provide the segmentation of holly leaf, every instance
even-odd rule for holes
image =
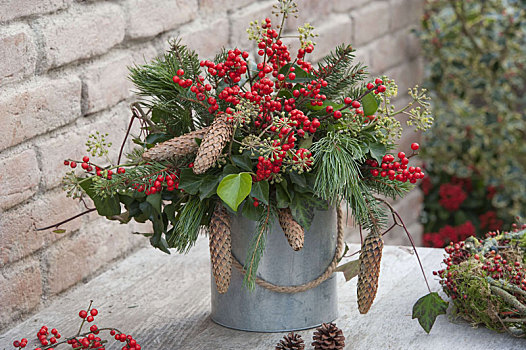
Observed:
[[[237,174],[232,174],[227,176],[222,179],[217,189],[218,196],[222,199],[224,203],[228,205],[232,210],[237,211],[238,207],[245,198],[250,194],[252,187],[252,176],[248,173],[244,172]]]
[[[362,103],[364,114],[365,116],[369,116],[374,114],[378,108],[378,102],[371,92],[362,98]]]
[[[346,281],[348,281],[357,276],[359,272],[360,268],[360,261],[359,259],[357,260],[351,261],[339,266],[334,270],[338,272],[343,272]]]
[[[288,208],[292,200],[292,197],[288,190],[288,184],[287,182],[284,178],[283,181],[282,181],[276,185],[276,193],[277,207],[280,208]]]
[[[263,181],[254,182],[252,185],[251,194],[250,192],[251,197],[256,198],[263,203],[267,205],[269,204],[269,185],[268,181],[265,180]]]
[[[437,292],[432,292],[422,297],[414,304],[412,314],[412,319],[417,318],[420,324],[424,330],[428,333],[430,332],[433,326],[437,316],[442,314],[446,314],[449,303],[445,301],[439,296]]]

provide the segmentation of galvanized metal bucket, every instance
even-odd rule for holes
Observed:
[[[240,330],[262,332],[280,332],[313,328],[324,322],[331,322],[337,318],[337,294],[335,274],[317,287],[303,292],[291,294],[274,292],[257,285],[253,292],[242,286],[243,275],[233,267],[231,283],[227,293],[218,294],[212,275],[211,317],[214,322],[227,327]],[[300,285],[311,281],[323,273],[333,259],[337,242],[337,216],[335,210],[316,212],[311,228],[305,233],[305,241],[303,249],[297,252],[290,247],[277,220],[267,238],[266,248],[258,269],[258,276],[274,284],[281,285]],[[231,229],[233,254],[243,265],[252,236],[256,229],[256,223],[239,215],[232,217]]]

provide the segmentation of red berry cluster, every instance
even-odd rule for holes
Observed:
[[[310,150],[303,148],[301,148],[296,151],[295,157],[294,155],[293,159],[296,164],[296,165],[301,166],[304,170],[308,169],[312,166],[313,162],[312,158],[312,154]]]
[[[174,189],[179,189],[179,181],[178,172],[176,171],[173,173],[169,173],[165,175],[159,174],[156,178],[152,178],[148,179],[148,184],[142,184],[136,183],[132,184],[132,188],[139,192],[143,192],[147,195],[152,195],[161,192],[164,186],[168,191],[174,191]]]
[[[376,78],[374,84],[372,83],[368,83],[367,85],[367,89],[370,90],[374,89],[374,91],[372,91],[376,94],[385,92],[387,88],[386,87],[383,83],[382,79],[378,78]]]
[[[90,164],[90,159],[88,156],[84,156],[82,160],[81,167],[83,169],[88,173],[93,171],[93,166],[94,166],[91,162]],[[64,164],[65,166],[69,166],[73,169],[77,167],[77,162],[75,161],[64,160]],[[104,169],[101,168],[97,166],[95,166],[95,172],[97,176],[102,177],[104,176]],[[106,175],[107,180],[111,180],[114,174],[113,170],[109,169],[111,170],[107,170]],[[116,171],[119,174],[125,174],[126,172],[125,168],[121,167],[118,167]]]
[[[38,347],[34,350],[54,350],[55,347],[64,344],[68,344],[74,349],[90,349],[105,350],[105,343],[107,343],[97,336],[102,330],[110,330],[110,334],[118,341],[126,343],[122,350],[141,350],[141,346],[137,342],[132,336],[121,333],[112,328],[105,328],[99,329],[96,324],[91,324],[89,332],[78,335],[59,342],[59,340],[62,336],[55,327],[49,331],[47,326],[43,325],[36,335],[42,347]],[[88,310],[81,310],[78,315],[82,320],[81,330],[85,322],[91,323],[98,314],[98,309],[92,308],[90,303]],[[12,343],[15,348],[21,349],[27,346],[28,340],[24,337],[21,341],[16,340]]]
[[[280,172],[283,159],[286,154],[281,155],[284,151],[272,161],[269,159],[262,156],[258,156],[258,163],[256,167],[257,168],[256,175],[253,179],[254,182],[265,180],[271,177],[274,172],[276,174]]]
[[[417,179],[422,179],[425,175],[420,167],[407,166],[409,163],[409,159],[404,152],[398,152],[398,161],[395,161],[395,157],[391,154],[387,154],[383,156],[382,163],[378,170],[378,162],[374,160],[367,160],[365,163],[371,167],[370,173],[374,176],[388,177],[391,180],[396,180],[402,182],[416,183]],[[416,142],[411,145],[412,150],[415,151],[419,149],[419,146]]]
[[[258,43],[258,56],[266,56],[268,61],[272,67],[270,68],[276,72],[273,76],[277,78],[279,69],[292,60],[288,49],[278,37],[279,33],[274,29],[272,29],[271,18],[266,18],[261,27],[266,30],[262,37]],[[261,69],[258,75],[261,78],[271,71],[261,73]]]

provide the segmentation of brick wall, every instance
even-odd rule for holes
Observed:
[[[140,228],[121,225],[91,215],[66,224],[67,233],[60,235],[49,232],[38,232],[34,229],[83,211],[83,206],[65,197],[60,188],[60,180],[65,171],[62,160],[67,157],[84,154],[87,133],[97,130],[109,132],[114,145],[120,144],[129,116],[128,104],[134,100],[127,77],[127,65],[148,60],[164,50],[168,38],[178,35],[204,57],[212,57],[221,46],[249,46],[245,30],[250,20],[266,16],[275,1],[233,0],[115,0],[111,1],[79,0],[0,0],[0,134],[0,331],[34,312],[60,293],[106,268],[110,262],[122,258],[147,241],[129,233]],[[358,56],[375,74],[386,73],[400,82],[400,92],[422,79],[422,68],[417,41],[408,32],[409,27],[418,22],[422,0],[394,0],[374,1],[352,0],[300,0],[300,18],[292,20],[289,29],[306,21],[313,23],[319,34],[316,59],[321,57],[337,44],[347,42],[358,48]],[[420,232],[416,221],[421,195],[415,192],[410,195],[412,202],[397,205],[416,233]],[[419,135],[406,134],[402,143],[406,146]],[[113,147],[112,156],[116,155],[118,147]]]

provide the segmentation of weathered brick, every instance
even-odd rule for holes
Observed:
[[[371,1],[369,0],[332,0],[331,2],[333,11],[338,12],[345,12],[355,8],[361,7],[367,3]]]
[[[97,62],[87,68],[82,75],[83,87],[83,102],[82,104],[83,114],[90,114],[105,109],[114,105],[120,101],[129,97],[133,94],[131,92],[132,85],[128,77],[128,67],[132,62],[131,56],[127,53],[121,53]]]
[[[63,235],[54,233],[50,230],[42,231],[36,231],[35,228],[44,227],[54,224],[77,214],[83,210],[77,201],[66,197],[62,190],[57,192],[47,193],[41,196],[37,199],[29,203],[12,210],[5,211],[0,218],[0,240],[2,243],[0,250],[0,266],[16,261],[31,254],[36,251],[63,237]],[[77,230],[81,224],[81,219],[77,219],[59,227],[66,229],[68,233]]]
[[[36,21],[36,27],[43,37],[45,59],[42,63],[43,68],[56,67],[80,59],[87,58],[104,53],[124,39],[125,22],[123,13],[118,5],[107,3],[99,3],[92,5],[76,6],[62,13],[45,17]]]
[[[351,13],[351,15],[354,21],[354,31],[353,42],[355,46],[363,45],[368,43],[372,40],[380,37],[389,31],[390,22],[389,3],[385,1],[375,1],[368,4],[369,5],[357,9]]]
[[[206,14],[215,14],[219,12],[225,12],[229,10],[238,9],[247,5],[253,2],[253,0],[238,0],[234,1],[230,0],[199,0],[199,12]]]
[[[407,60],[409,55],[408,48],[408,35],[404,30],[390,35],[384,36],[372,42],[370,46],[374,48],[374,53],[371,57],[370,71],[378,74],[382,74],[389,68],[394,67]]]
[[[8,21],[14,19],[25,16],[42,14],[66,8],[74,0],[41,0],[37,1],[31,0],[5,0],[0,2],[0,22]]]
[[[326,1],[312,0],[305,0],[297,2],[298,9],[297,16],[298,17],[292,16],[289,17],[286,22],[285,27],[288,31],[296,31],[299,26],[302,26],[306,23],[314,24],[315,26],[324,22],[331,10],[330,2]],[[276,17],[271,17],[270,13],[266,15],[272,18],[276,23],[274,24],[279,24]],[[332,16],[330,20],[332,22]]]
[[[151,37],[161,33],[175,28],[182,24],[190,21],[196,17],[198,8],[197,0],[179,0],[175,1],[157,0],[144,1],[140,0],[128,0],[125,4],[126,8],[127,22],[126,34],[130,39]]]
[[[390,0],[391,10],[390,9],[391,23],[391,30],[395,30],[406,27],[412,25],[418,25],[421,17],[423,13],[423,8],[424,2],[420,0]]]
[[[334,15],[329,22],[317,28],[317,32],[319,35],[315,40],[317,44],[309,60],[315,62],[326,56],[329,52],[333,51],[336,46],[342,44],[351,44],[352,36],[352,22],[348,15]]]
[[[67,158],[79,159],[86,154],[86,148],[85,144],[89,134],[94,133],[97,131],[110,134],[106,138],[106,142],[112,142],[108,155],[112,160],[116,161],[120,145],[124,137],[125,130],[124,127],[125,122],[131,116],[126,104],[123,103],[108,111],[101,114],[96,122],[81,126],[73,126],[62,133],[43,142],[37,146],[38,153],[42,163],[46,167],[42,175],[43,185],[44,189],[50,189],[59,185],[62,178],[68,169],[63,164],[63,160]],[[105,160],[96,159],[92,157],[94,161],[105,164]]]
[[[250,22],[257,20],[261,21],[267,17],[271,12],[275,1],[264,1],[255,3],[248,6],[231,14],[231,29],[230,44],[243,50],[252,50],[256,47],[253,42],[249,41],[247,32],[246,31],[249,27]]]
[[[82,108],[83,114],[89,114],[103,110],[113,106],[119,102],[132,96],[133,85],[129,79],[129,72],[128,67],[137,64],[143,64],[157,55],[157,53],[153,46],[148,45],[141,47],[134,47],[133,51],[123,51],[112,54],[105,58],[85,67],[81,76],[83,84],[82,103]]]
[[[407,95],[408,89],[421,82],[424,74],[423,61],[418,59],[412,61],[408,61],[401,65],[390,69],[385,72],[386,75],[394,79],[398,85],[399,96],[402,97]]]
[[[40,171],[38,167],[36,154],[34,150],[25,150],[25,151],[0,161],[0,182],[2,185],[0,188],[0,209],[6,209],[18,204],[34,195],[38,188],[38,184],[40,180]]]
[[[36,308],[40,303],[42,291],[42,279],[38,260],[33,258],[8,267],[2,270],[2,274],[0,274],[0,330],[11,321],[17,319],[20,315],[28,312]]]
[[[32,38],[32,30],[26,25],[22,24],[12,25],[13,26],[0,27],[0,86],[10,82],[15,81],[34,73],[36,60],[36,47]],[[0,5],[0,14],[2,13],[1,4]]]
[[[77,118],[81,115],[80,107],[81,89],[80,79],[74,77],[59,79],[37,79],[12,89],[3,92],[0,96],[0,133],[0,150],[10,147],[35,136],[42,134],[68,123]]]
[[[199,54],[200,59],[208,58],[209,59],[213,58],[223,46],[228,47],[229,37],[229,27],[228,20],[224,17],[206,25],[200,23],[191,27],[187,27],[180,33],[182,42]]]
[[[115,259],[123,255],[126,251],[130,251],[135,246],[140,243],[140,237],[131,237],[131,228],[127,225],[121,225],[115,222],[106,222],[100,219],[98,221],[90,223],[90,225],[78,235],[66,238],[51,247],[44,254],[44,258],[48,267],[47,282],[50,295],[55,295],[65,290],[91,275],[100,268]],[[70,263],[75,260],[75,264]]]

